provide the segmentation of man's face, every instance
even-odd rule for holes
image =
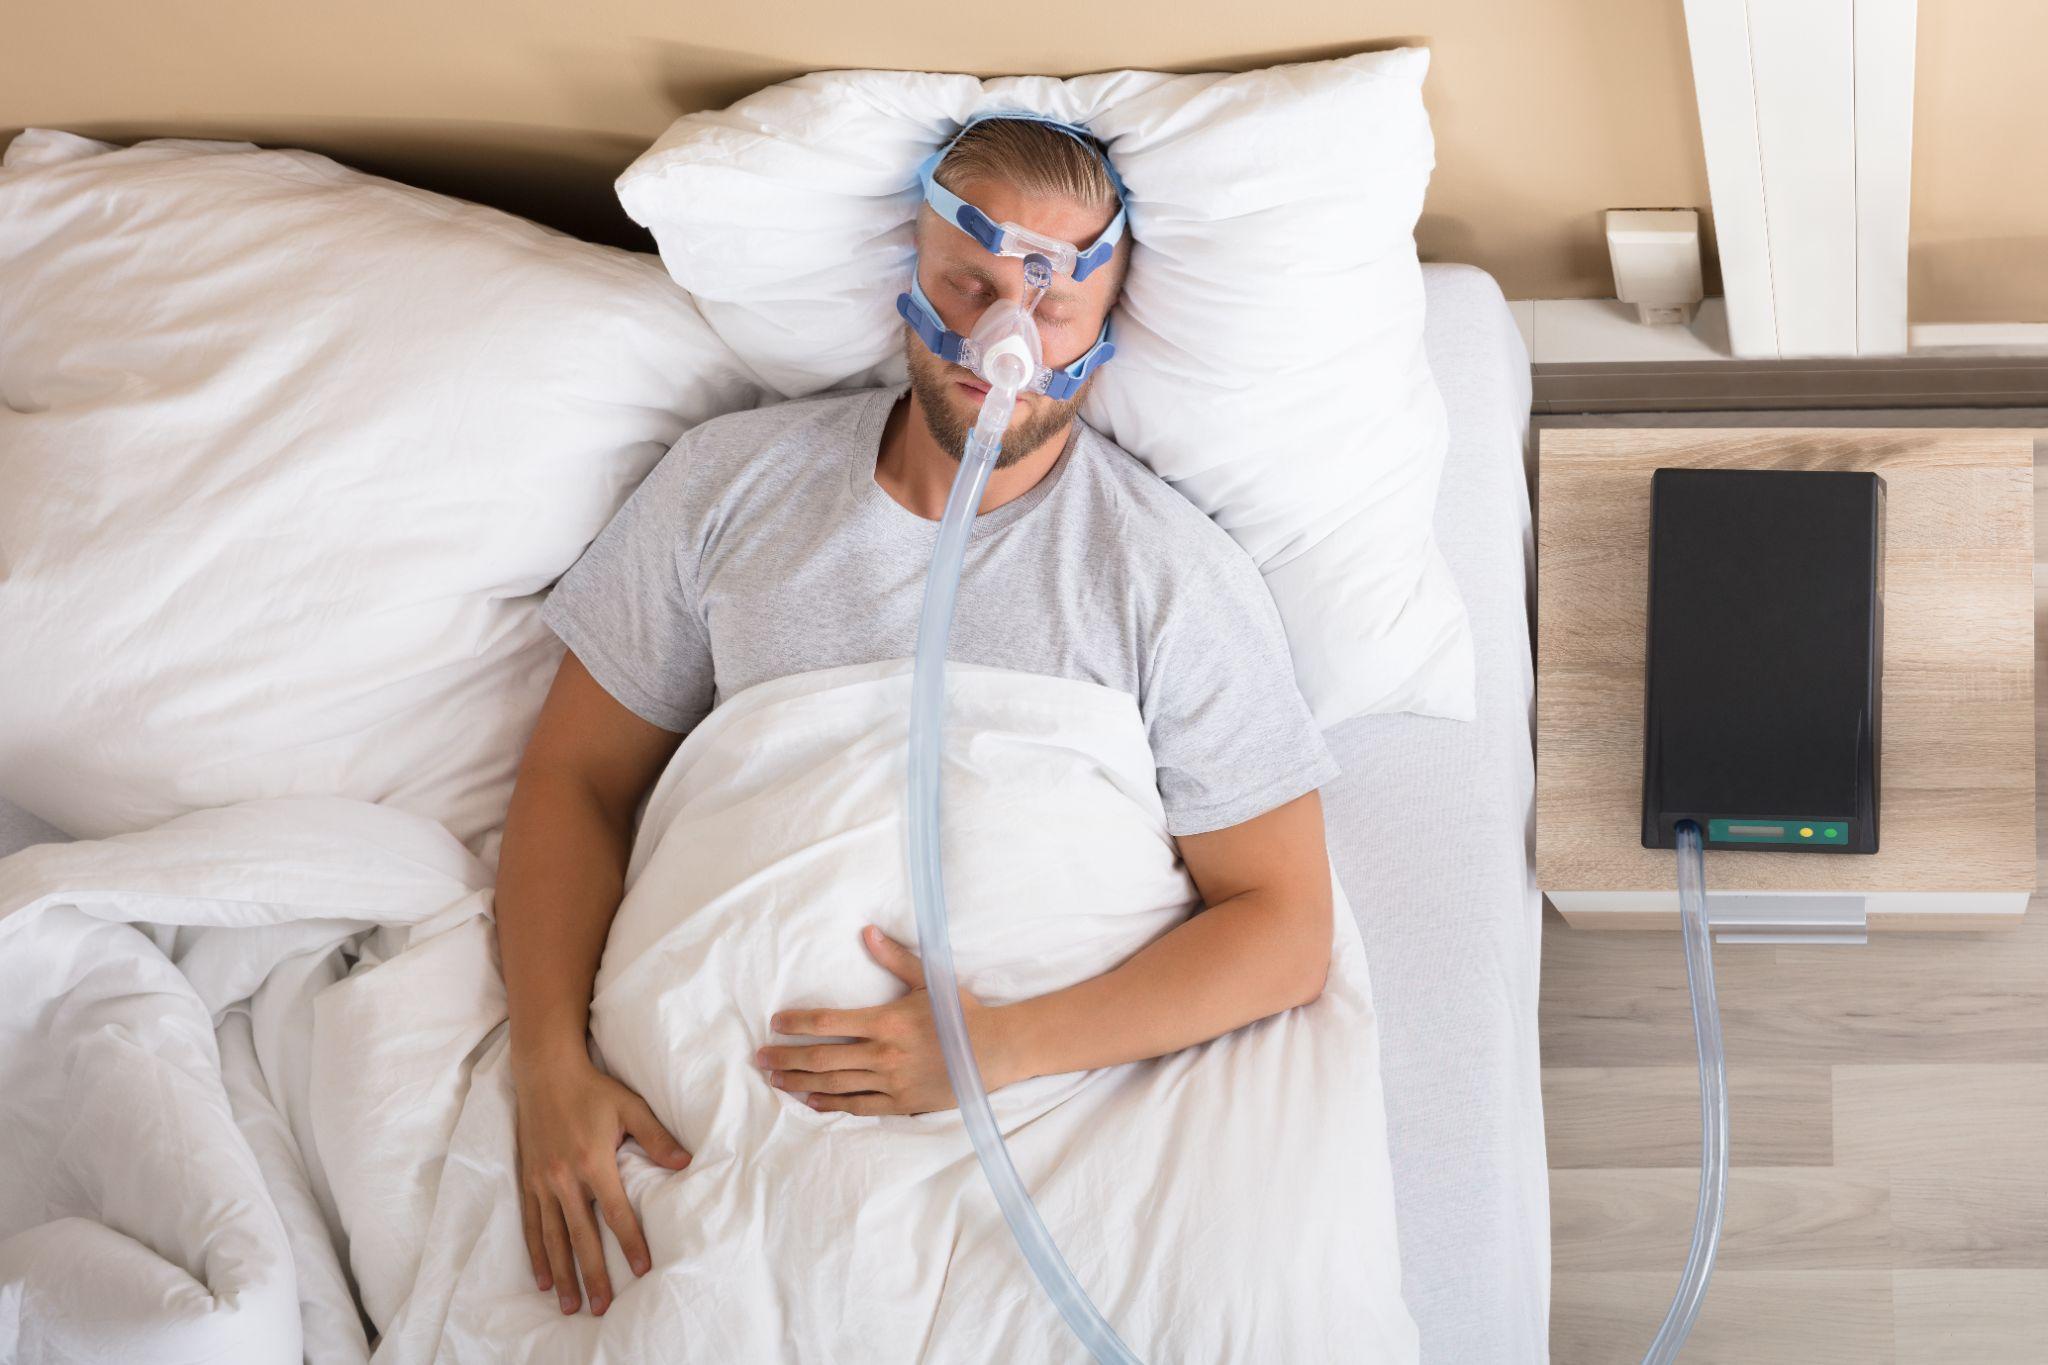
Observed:
[[[964,336],[970,334],[985,310],[999,300],[1021,303],[1025,294],[1022,260],[996,255],[922,205],[916,228],[920,285],[944,326]],[[1057,370],[1078,360],[1094,342],[1115,300],[1122,262],[1113,260],[1080,282],[1057,274],[1034,313],[1046,366]],[[960,458],[988,387],[963,366],[947,363],[928,351],[906,324],[904,334],[911,390],[934,437],[955,459]],[[1010,221],[1085,249],[1113,220],[1115,205],[1092,211],[1069,199],[1028,197],[1004,181],[977,180],[964,183],[956,192],[998,222]],[[1093,376],[1070,398],[1061,402],[1036,393],[1021,393],[1006,432],[998,467],[1006,467],[1030,453],[1068,426],[1081,405]]]

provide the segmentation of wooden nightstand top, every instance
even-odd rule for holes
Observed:
[[[1713,889],[1787,891],[2031,891],[2036,879],[2035,820],[2033,431],[2006,429],[1867,428],[1543,429],[1540,435],[1538,489],[1536,880],[1545,891],[1624,891],[1672,884],[1673,853],[1640,846],[1642,742],[1650,477],[1658,466],[1874,470],[1886,480],[1880,852],[1865,857],[1715,850],[1709,864]]]

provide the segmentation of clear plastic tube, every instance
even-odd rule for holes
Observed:
[[[929,567],[915,655],[908,742],[910,875],[921,959],[948,1077],[981,1168],[1027,1262],[1065,1321],[1098,1362],[1141,1365],[1085,1293],[1043,1223],[1012,1162],[992,1112],[970,1042],[959,996],[945,908],[940,847],[940,779],[945,657],[967,538],[1016,401],[1017,386],[1003,387],[997,376],[986,376],[992,384],[966,446],[943,515]]]
[[[1692,1239],[1680,1285],[1644,1361],[1646,1365],[1666,1365],[1676,1359],[1698,1315],[1708,1285],[1721,1233],[1726,1194],[1729,1118],[1724,1055],[1713,977],[1710,936],[1705,903],[1703,851],[1699,826],[1689,819],[1676,824],[1681,921],[1698,1054],[1701,1092],[1702,1134],[1701,1179]]]

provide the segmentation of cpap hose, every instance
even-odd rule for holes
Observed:
[[[1702,1121],[1701,1180],[1691,1244],[1677,1292],[1644,1360],[1645,1365],[1667,1365],[1677,1357],[1697,1317],[1706,1291],[1721,1234],[1727,1182],[1729,1115],[1723,1047],[1713,979],[1710,936],[1705,901],[1702,841],[1698,823],[1683,819],[1676,824],[1681,922],[1699,1063]]]
[[[915,654],[908,739],[910,875],[920,954],[948,1078],[982,1170],[1021,1251],[1054,1305],[1097,1362],[1142,1365],[1088,1298],[1044,1225],[1013,1164],[991,1109],[971,1046],[958,990],[944,900],[940,845],[940,779],[945,657],[968,535],[1021,388],[1029,383],[1037,367],[1035,327],[1029,317],[1051,274],[1036,256],[1026,259],[1026,282],[1033,287],[1021,309],[977,327],[979,369],[990,388],[964,449],[939,528],[927,576]]]

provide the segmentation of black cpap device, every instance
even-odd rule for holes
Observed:
[[[1882,668],[1884,482],[1868,472],[1661,468],[1652,477],[1642,842],[1645,848],[1675,848],[1675,823],[1694,819],[1704,848],[1874,854],[1878,849],[1880,688]]]

